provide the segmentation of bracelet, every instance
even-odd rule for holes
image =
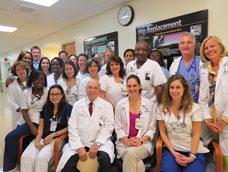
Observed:
[[[196,159],[196,156],[192,153],[188,154],[195,159]]]

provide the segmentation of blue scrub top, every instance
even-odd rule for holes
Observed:
[[[187,81],[188,79],[189,85],[190,83],[190,88],[192,96],[196,103],[198,102],[199,94],[200,76],[200,57],[196,55],[192,63],[186,68],[184,64],[183,57],[180,58],[182,58],[179,64],[177,74],[181,74]]]

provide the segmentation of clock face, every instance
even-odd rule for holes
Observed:
[[[117,17],[119,24],[124,25],[122,26],[126,26],[128,25],[132,22],[134,15],[134,11],[132,7],[127,5],[122,6],[120,9],[119,9]]]

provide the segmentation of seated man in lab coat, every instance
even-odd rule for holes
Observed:
[[[100,89],[100,85],[97,80],[91,79],[86,86],[87,97],[82,98],[74,104],[70,119],[68,123],[69,139],[69,143],[66,144],[63,149],[63,154],[61,158],[57,168],[57,172],[71,172],[80,171],[76,168],[78,160],[85,161],[89,158],[93,159],[97,157],[97,160],[99,164],[98,172],[108,172],[112,163],[114,159],[114,146],[110,139],[114,128],[114,120],[113,109],[110,103],[98,97],[98,94]]]

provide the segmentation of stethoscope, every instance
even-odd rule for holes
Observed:
[[[180,124],[182,128],[185,128],[186,126],[185,118],[185,114],[184,112],[183,119],[183,120],[181,124]],[[179,120],[181,117],[182,116],[178,116],[177,119]]]
[[[181,127],[184,128],[186,127],[185,114],[184,112],[183,116],[183,120],[180,124]],[[171,115],[171,111],[169,109],[165,109],[164,112],[167,113],[169,114],[167,115]],[[181,118],[180,114],[179,116],[178,114],[177,119],[180,120]]]
[[[194,59],[190,66],[187,70],[188,74],[192,74],[191,75],[196,77],[197,79],[197,75],[196,62],[196,58],[194,58]],[[183,57],[181,57],[180,64],[179,62],[178,68],[176,72],[176,74],[180,74],[180,71],[179,73],[181,63],[183,60],[182,61]]]
[[[199,79],[200,77],[198,72],[197,74],[196,58],[197,57],[195,57],[189,68],[185,71],[187,71],[187,78],[190,79],[189,82],[191,89],[191,91],[196,92],[198,91],[200,82]],[[182,59],[184,58],[182,57],[180,58],[182,58],[178,66],[178,68],[176,72],[176,74],[179,74],[180,76],[180,72],[179,72]],[[189,76],[190,74],[190,78]]]

